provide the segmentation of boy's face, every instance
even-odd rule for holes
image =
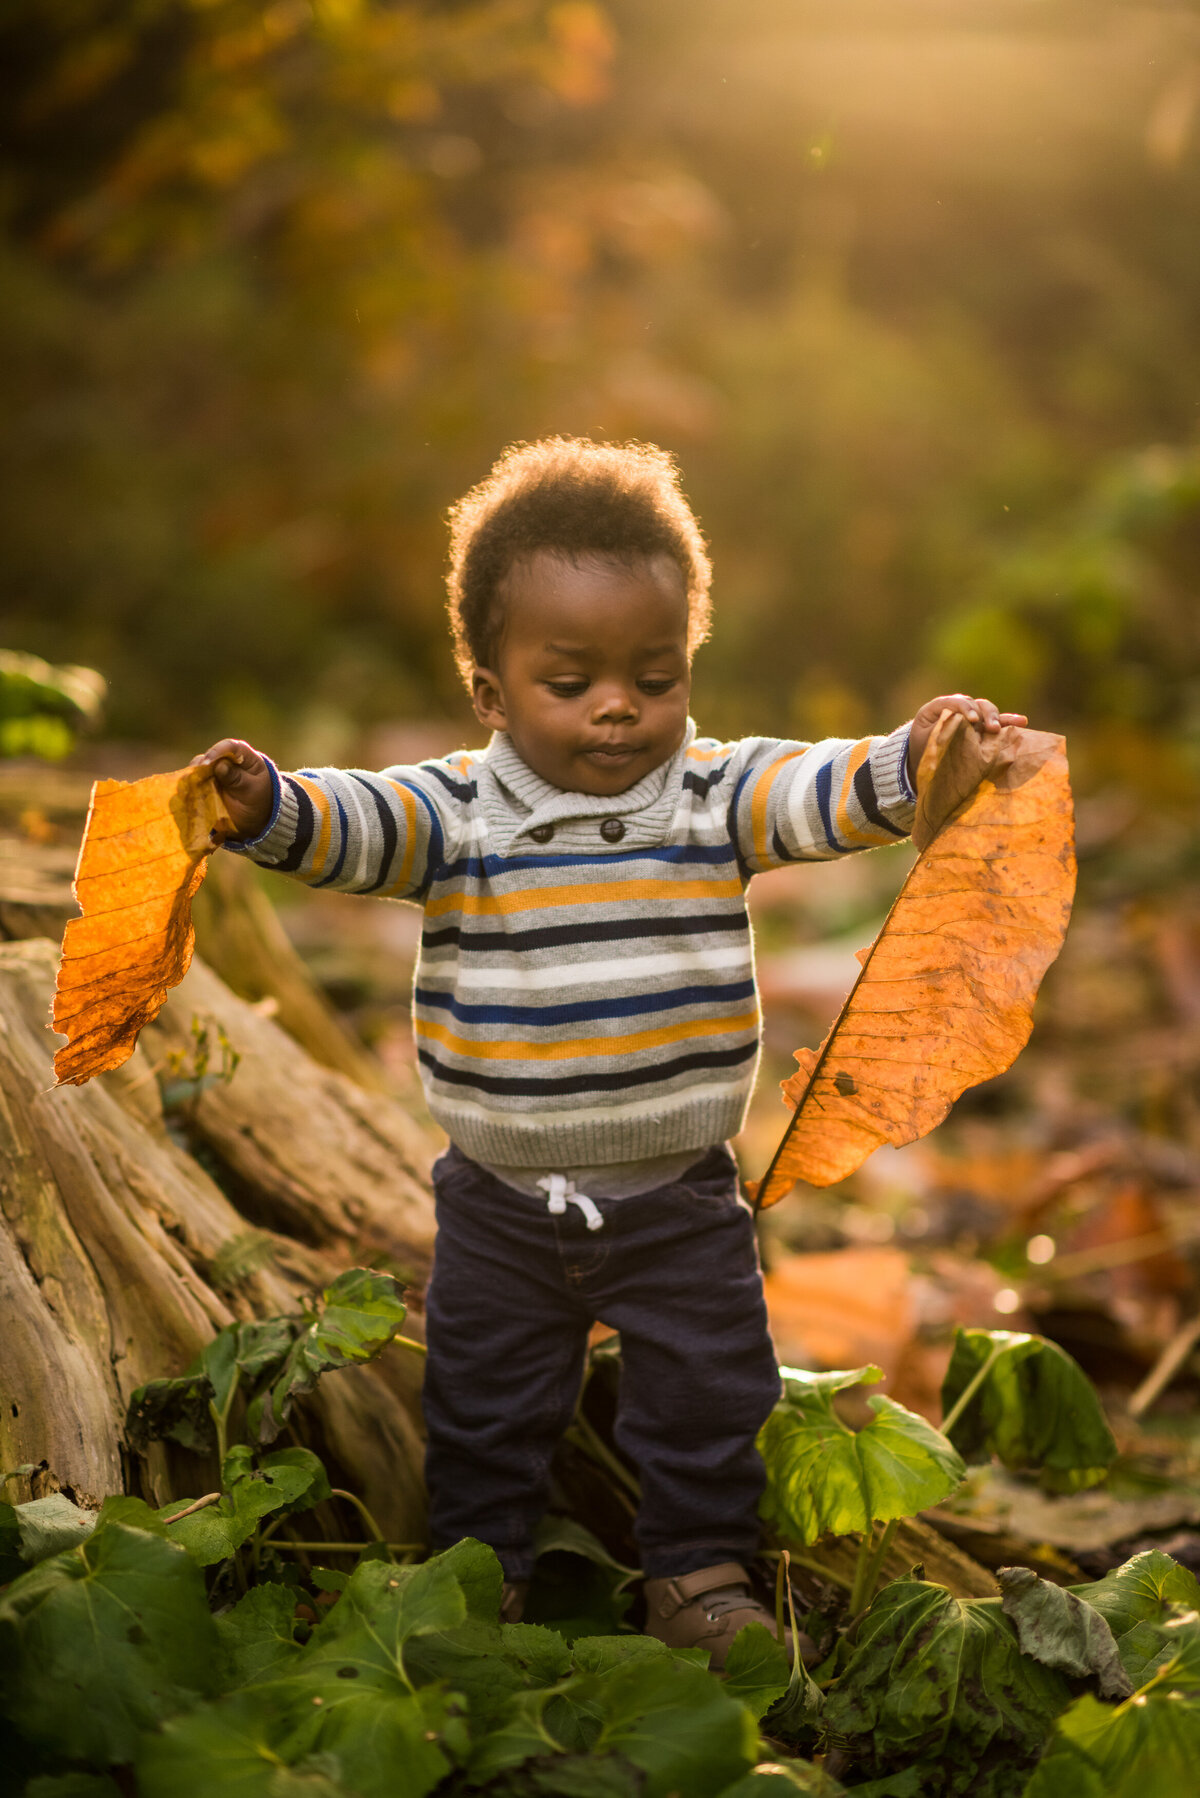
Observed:
[[[545,550],[514,565],[503,588],[504,621],[494,668],[476,668],[472,679],[476,714],[485,726],[506,731],[523,760],[543,779],[560,788],[600,796],[620,795],[673,754],[684,738],[690,686],[687,601],[682,573],[667,556],[626,563],[596,554],[576,563]]]

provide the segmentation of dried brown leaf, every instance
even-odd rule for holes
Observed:
[[[191,901],[202,880],[209,853],[234,828],[209,768],[195,767],[130,783],[107,779],[94,785],[73,887],[83,915],[66,924],[54,998],[53,1027],[69,1039],[54,1057],[58,1084],[78,1084],[124,1063],[133,1052],[139,1031],[159,1013],[169,990],[183,978],[192,957]]]
[[[849,1175],[882,1143],[901,1145],[921,1137],[943,1119],[961,1092],[1009,1067],[1031,1034],[1033,1002],[1042,977],[1061,947],[1070,913],[1075,877],[1072,805],[1063,739],[1011,726],[987,738],[964,726],[960,716],[944,713],[922,759],[914,843],[922,851],[875,942],[864,954],[862,972],[819,1050],[797,1051],[800,1072],[782,1085],[795,1114],[759,1187],[759,1203],[774,1204],[799,1180],[825,1187]]]

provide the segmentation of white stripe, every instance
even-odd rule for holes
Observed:
[[[688,1109],[697,1102],[711,1099],[725,1101],[734,1100],[753,1083],[751,1073],[726,1083],[689,1087],[666,1098],[638,1101],[618,1106],[591,1105],[581,1122],[601,1124],[641,1117],[669,1118],[674,1112]],[[440,1087],[436,1095],[438,1116],[452,1121],[456,1118],[469,1119],[487,1123],[503,1129],[512,1126],[535,1128],[555,1127],[572,1122],[579,1112],[578,1096],[564,1100],[562,1109],[532,1113],[521,1113],[448,1098]],[[436,1083],[436,1078],[425,1068],[424,1073]]]
[[[420,981],[441,976],[453,988],[526,990],[577,986],[590,983],[624,986],[628,979],[665,975],[683,975],[717,969],[744,968],[747,979],[752,976],[752,961],[746,949],[740,946],[696,950],[639,957],[615,957],[609,960],[580,963],[564,962],[550,967],[467,967],[454,958],[439,964],[423,955],[420,968]]]

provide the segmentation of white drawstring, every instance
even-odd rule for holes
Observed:
[[[589,1231],[595,1231],[603,1227],[603,1217],[592,1199],[585,1194],[576,1191],[574,1181],[560,1174],[554,1173],[541,1178],[536,1184],[548,1193],[547,1209],[554,1216],[565,1214],[569,1202],[578,1207],[584,1216]]]

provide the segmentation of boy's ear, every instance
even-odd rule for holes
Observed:
[[[482,724],[493,730],[504,730],[507,726],[507,718],[499,676],[494,672],[486,668],[475,667],[472,672],[472,700],[476,716]]]

